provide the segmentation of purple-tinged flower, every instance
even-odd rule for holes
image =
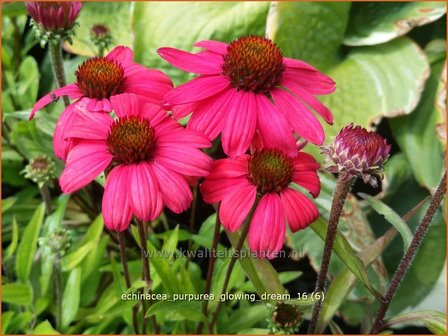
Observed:
[[[48,32],[55,32],[61,30],[67,30],[73,28],[75,22],[82,7],[82,3],[77,1],[57,1],[55,2],[40,1],[36,2],[25,2],[25,5],[29,14],[35,22]]]
[[[334,173],[338,173],[348,179],[355,176],[362,177],[365,183],[368,183],[374,187],[378,186],[377,179],[382,179],[384,167],[383,166],[389,155],[391,147],[383,137],[372,131],[368,131],[364,128],[360,126],[354,126],[352,122],[349,126],[343,127],[331,145],[322,147],[322,153],[327,156],[327,162],[334,164],[326,169]]]

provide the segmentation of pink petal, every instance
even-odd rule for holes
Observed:
[[[200,188],[203,199],[206,203],[212,204],[220,201],[224,199],[228,195],[232,193],[236,190],[239,190],[243,187],[247,185],[247,177],[239,177],[237,178],[215,179],[207,179],[201,184]]]
[[[255,98],[255,94],[251,92],[239,91],[234,96],[228,106],[228,110],[226,111],[225,122],[222,132],[222,144],[224,152],[232,158],[245,153],[249,147],[255,132],[257,120],[257,112],[258,114],[257,102]]]
[[[249,155],[243,155],[233,159],[221,159],[213,161],[212,167],[210,173],[207,177],[208,180],[213,179],[223,179],[236,177],[247,176],[248,174],[248,161]]]
[[[185,117],[191,113],[197,104],[196,102],[192,103],[186,104],[172,106],[171,108],[166,106],[162,107],[168,109],[166,110],[171,110],[174,118],[178,120]]]
[[[36,112],[52,102],[56,101],[56,100],[62,96],[68,95],[72,99],[80,98],[83,94],[75,84],[70,84],[68,85],[57,89],[44,96],[38,101],[37,101],[32,110],[29,117],[30,120],[33,119]]]
[[[118,62],[125,68],[132,65],[133,63],[133,52],[130,48],[123,46],[117,46],[110,52],[106,56],[106,58],[117,61]]]
[[[319,214],[318,210],[315,204],[304,195],[298,191],[291,188],[285,188],[281,193],[281,198],[286,216],[287,222],[292,232],[295,232],[308,226],[312,223],[318,218]]]
[[[225,54],[227,51],[228,44],[223,42],[211,40],[201,40],[203,41],[195,42],[194,46],[207,49],[214,52],[221,54]]]
[[[95,179],[100,173],[106,169],[112,160],[112,156],[108,151],[107,146],[104,141],[90,140],[86,140],[80,142],[73,147],[68,154],[66,166],[59,180],[61,188],[64,193],[71,193],[80,189]]]
[[[271,94],[279,111],[283,113],[293,129],[302,137],[314,144],[320,145],[324,142],[325,134],[322,126],[319,121],[305,105],[289,93],[276,88],[277,89],[271,90]]]
[[[184,71],[199,74],[205,75],[220,74],[222,71],[221,65],[222,61],[222,58],[215,54],[217,57],[206,57],[202,54],[195,54],[173,48],[166,48],[159,48],[157,51],[159,55],[169,63],[174,66]]]
[[[191,146],[198,148],[204,148],[211,147],[211,143],[209,139],[200,133],[194,131],[186,130],[180,126],[176,130],[172,130],[168,132],[159,133],[157,139],[158,143],[166,145],[170,144],[173,146],[181,146],[181,147],[186,145]]]
[[[222,130],[228,105],[231,103],[232,99],[236,92],[234,89],[229,88],[229,89],[214,97],[211,97],[202,101],[194,108],[194,112],[188,122],[187,129],[195,130],[204,133],[211,140],[216,138]]]
[[[264,95],[257,95],[257,100],[259,109],[258,116],[258,128],[264,147],[269,148],[277,148],[282,150],[292,156],[297,155],[297,147],[292,128],[275,105]]]
[[[219,210],[220,221],[227,230],[231,232],[235,232],[241,225],[246,218],[255,201],[257,190],[255,186],[251,184],[247,181],[246,185],[242,186],[238,189],[234,189],[232,193],[230,193],[224,197],[220,205]]]
[[[140,101],[137,95],[130,93],[125,93],[123,94],[115,95],[110,97],[111,104],[116,115],[121,118],[128,116],[136,116],[140,115],[141,110]]]
[[[112,117],[105,113],[89,113],[79,114],[75,112],[78,116],[71,126],[65,130],[64,139],[73,138],[87,139],[94,140],[104,140],[106,139],[111,126],[114,121]],[[74,110],[76,111],[76,107]]]
[[[334,92],[336,88],[335,83],[331,78],[326,76],[321,73],[317,72],[317,73],[309,71],[303,70],[292,70],[287,68],[285,72],[283,73],[280,85],[294,91],[294,88],[300,87],[308,91],[312,94],[320,95],[327,94]]]
[[[315,198],[319,195],[320,191],[320,181],[318,175],[316,171],[294,171],[292,181],[293,179],[293,182],[303,187],[309,191],[314,198]]]
[[[133,215],[130,204],[128,187],[129,189],[129,166],[121,165],[112,169],[106,180],[104,193],[102,201],[102,212],[106,226],[109,230],[120,231],[127,229],[131,221]]]
[[[307,63],[303,61],[290,58],[286,57],[283,57],[283,64],[287,67],[302,69],[310,70],[311,71],[318,72],[318,70],[314,67]]]
[[[73,141],[66,139],[66,135],[68,131],[72,128],[74,123],[78,120],[79,116],[74,110],[75,104],[71,104],[65,109],[59,117],[55,127],[53,139],[53,149],[56,156],[57,157],[65,162],[69,151],[73,145]]]
[[[249,246],[252,251],[257,252],[259,257],[266,257],[269,259],[275,258],[277,254],[281,249],[284,241],[286,228],[284,209],[280,197],[275,193],[268,193],[263,196],[255,211],[249,230]]]
[[[196,176],[207,176],[211,167],[212,161],[208,156],[198,149],[184,146],[170,146],[158,145],[154,157],[155,161],[160,163],[167,168],[175,171],[183,175]]]
[[[220,75],[214,76],[200,76],[186,83],[175,88],[165,95],[163,104],[166,106],[189,103],[210,97],[226,89],[230,84],[227,78]]]
[[[310,171],[316,170],[320,168],[320,165],[319,165],[314,157],[307,153],[301,152],[299,152],[297,156],[294,159],[294,168],[296,172],[303,171],[307,171],[312,170]]]
[[[170,170],[159,164],[156,163],[152,164],[153,173],[158,181],[163,199],[163,203],[171,210],[176,213],[180,213],[188,209],[192,201],[192,193],[190,188],[184,177],[177,173]]]
[[[131,207],[137,218],[142,221],[152,221],[160,215],[163,207],[162,195],[159,190],[159,186],[155,175],[152,170],[151,166],[146,162],[142,162],[138,164],[129,165],[129,178],[130,198]]]

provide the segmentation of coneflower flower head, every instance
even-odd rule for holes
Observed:
[[[282,302],[278,302],[272,309],[272,312],[269,320],[268,321],[271,332],[275,334],[292,334],[296,333],[303,321],[302,313],[296,305]]]
[[[32,24],[35,30],[37,36],[41,41],[44,44],[49,41],[62,39],[71,42],[71,36],[76,25],[76,20],[82,7],[82,3],[78,1],[54,1],[50,2],[46,1],[26,2],[25,3],[27,10],[32,19]]]
[[[334,173],[343,174],[344,178],[348,179],[355,176],[362,177],[365,183],[368,183],[374,187],[378,186],[377,179],[383,179],[384,164],[390,154],[391,146],[383,137],[372,131],[368,131],[364,128],[360,126],[354,126],[352,123],[343,128],[335,138],[333,143],[328,146],[322,147],[322,153],[327,157],[326,161],[333,165],[329,166],[327,170]]]
[[[29,164],[25,168],[22,172],[25,178],[28,178],[41,187],[42,186],[53,178],[55,173],[55,165],[53,161],[49,157],[45,155],[39,155],[30,160]]]
[[[91,40],[96,47],[100,50],[103,49],[107,49],[112,44],[113,40],[109,27],[103,24],[96,24],[91,27],[90,32],[91,36]]]

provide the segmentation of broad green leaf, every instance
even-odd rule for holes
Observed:
[[[401,314],[390,319],[386,321],[386,326],[389,327],[393,326],[396,324],[418,324],[422,323],[434,334],[447,335],[447,327],[446,322],[447,320],[446,315],[441,312],[427,310],[429,311],[420,311],[408,313]]]
[[[62,221],[64,217],[67,206],[70,199],[70,195],[66,195],[62,194],[64,195],[59,196],[57,200],[57,204],[56,209],[50,216],[48,216],[45,222],[45,232],[51,232],[55,230],[61,226]]]
[[[21,305],[28,305],[32,304],[33,296],[33,290],[30,284],[25,284],[16,282],[14,283],[7,283],[2,286],[2,302]]]
[[[254,286],[254,287],[259,295],[264,293],[273,294],[282,294],[286,291],[281,282],[277,273],[271,264],[267,259],[255,258],[249,255],[249,256],[241,258],[238,261],[247,276]],[[238,240],[240,236],[240,230],[233,233],[226,232],[232,246],[236,246]],[[247,245],[247,241],[246,243],[243,245]]]
[[[17,199],[14,197],[9,197],[1,200],[1,203],[2,213],[8,211],[15,203]],[[6,157],[3,157],[3,161],[5,158]]]
[[[50,322],[47,320],[46,320],[42,322],[35,327],[32,334],[37,335],[55,335],[59,334],[52,326]]]
[[[75,318],[79,308],[80,297],[81,293],[80,291],[81,285],[81,267],[77,267],[71,271],[66,283],[62,299],[62,328],[66,329]]]
[[[158,56],[156,49],[162,47],[173,47],[191,51],[195,42],[207,39],[211,39],[228,42],[241,36],[250,35],[264,35],[266,18],[269,6],[269,2],[142,2],[137,2],[134,9],[133,24],[135,39],[134,49],[136,61],[152,68],[160,69],[169,75],[176,85],[188,79],[189,75],[173,67]]]
[[[444,2],[387,2],[354,3],[352,7],[350,18],[344,42],[347,45],[355,46],[380,44],[391,40],[397,37],[404,35],[409,32],[412,28],[430,23],[438,19],[446,13]]]
[[[341,45],[348,20],[351,3],[347,2],[331,3],[333,2],[272,2],[269,13],[266,30],[269,37],[276,42],[285,56],[306,61],[321,70],[326,69],[339,61],[339,50]]]
[[[157,314],[162,314],[165,320],[170,320],[174,321],[178,320],[201,321],[206,321],[206,318],[201,309],[201,301],[158,301],[151,306],[147,311],[145,316],[148,317]]]
[[[16,261],[16,270],[18,279],[24,282],[28,282],[31,269],[33,263],[33,259],[37,249],[37,245],[39,234],[44,219],[45,209],[44,204],[37,207],[32,218],[26,227],[22,235],[22,239],[19,244],[17,252]]]
[[[380,297],[380,295],[372,285],[367,274],[366,268],[361,260],[357,255],[344,236],[339,232],[337,232],[333,248],[333,250],[341,259],[347,267],[366,288],[376,297]],[[327,224],[321,217],[310,226],[319,237],[323,240],[325,240],[327,231]]]
[[[95,241],[89,241],[75,250],[75,251],[65,256],[61,259],[61,265],[62,269],[64,272],[69,271],[73,269],[78,266],[91,251],[97,246],[97,242]]]
[[[13,226],[11,242],[6,251],[4,258],[6,259],[11,257],[14,253],[16,249],[18,244],[19,232],[18,226],[15,215],[13,218]]]
[[[253,304],[244,308],[244,314],[239,310],[234,311],[229,317],[231,323],[227,323],[224,330],[219,329],[220,333],[231,334],[237,333],[241,330],[250,328],[255,326],[259,323],[266,318],[267,308],[265,304]]]
[[[92,26],[96,24],[106,25],[109,29],[113,38],[114,45],[123,45],[131,47],[133,42],[133,34],[130,32],[132,28],[132,4],[128,2],[85,2],[78,18],[79,27],[76,30],[76,36],[73,40],[73,44],[65,43],[64,48],[69,51],[76,54],[86,56],[94,56],[97,52],[96,48],[90,39],[91,35],[90,31]]]
[[[444,161],[442,154],[442,146],[436,136],[435,127],[436,122],[435,105],[437,91],[440,77],[445,61],[442,59],[431,66],[431,75],[426,84],[421,101],[413,113],[409,115],[389,120],[389,124],[395,139],[410,164],[410,168],[419,184],[431,190],[435,188],[439,182]]]
[[[356,281],[356,277],[347,267],[337,275],[332,281],[325,295],[325,299],[323,302],[316,328],[316,333],[322,333],[333,317],[353,287]],[[370,266],[377,258],[379,258],[386,248],[391,242],[398,232],[394,229],[390,229],[386,234],[376,240],[374,243],[358,254],[363,263],[366,267]]]
[[[1,334],[4,335],[5,335],[8,330],[8,327],[14,314],[14,312],[12,311],[8,311],[3,313],[2,312],[1,321]]]
[[[385,204],[376,198],[369,195],[363,193],[359,193],[360,196],[363,197],[366,202],[379,214],[384,216],[388,222],[394,226],[398,231],[402,237],[403,243],[404,253],[406,251],[412,241],[413,235],[411,231],[406,223],[395,211]]]
[[[37,97],[39,81],[39,71],[37,63],[35,59],[31,56],[27,56],[22,62],[19,68],[18,73],[18,78],[17,87],[16,98],[19,102],[21,109],[25,109],[33,107]]]

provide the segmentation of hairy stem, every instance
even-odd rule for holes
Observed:
[[[354,181],[354,178],[347,179],[346,174],[341,174],[338,179],[334,193],[330,213],[328,226],[322,260],[320,269],[316,285],[315,292],[323,292],[325,288],[326,279],[333,247],[339,221],[347,196]],[[314,303],[312,315],[308,331],[308,334],[314,334],[318,318],[321,310],[322,302],[319,300]]]
[[[233,254],[226,272],[224,283],[221,291],[221,295],[226,292],[233,269],[236,262],[239,257],[242,248],[248,234],[251,222],[256,208],[259,202],[259,198],[257,197],[243,225],[242,231],[240,236],[235,247],[235,253]],[[222,301],[219,301],[215,312],[209,326],[209,333],[212,333],[220,311],[222,305]]]
[[[221,223],[219,217],[219,205],[216,214],[216,218],[214,232],[211,253],[207,273],[206,283],[204,291],[205,294],[209,294],[211,289],[211,285],[214,268],[215,263],[216,259],[216,253],[219,240]],[[208,300],[204,300],[202,304],[202,311],[205,316],[209,315],[208,314]],[[196,330],[196,334],[201,334],[204,326],[204,322],[200,322]]]
[[[63,63],[61,42],[57,43],[51,42],[49,44],[49,49],[51,61],[53,68],[54,74],[57,84],[59,88],[66,86],[66,80]],[[69,98],[67,96],[63,96],[64,103],[66,107],[70,104]]]
[[[46,213],[49,214],[51,214],[53,210],[52,207],[52,202],[51,197],[47,183],[45,183],[40,187],[40,191],[45,204]]]
[[[129,272],[126,255],[126,249],[123,232],[118,232],[118,239],[119,243],[121,260],[122,262],[123,272],[127,288],[129,289],[131,286],[131,282]],[[133,326],[135,334],[138,334],[138,322],[137,317],[138,309],[137,305],[133,305],[132,312]]]
[[[444,174],[431,201],[429,208],[418,226],[410,245],[406,252],[402,258],[394,275],[391,280],[390,284],[374,320],[370,334],[378,334],[384,327],[384,317],[395,294],[399,286],[410,267],[418,249],[422,242],[429,226],[437,210],[440,206],[442,200],[446,192],[446,169]]]

